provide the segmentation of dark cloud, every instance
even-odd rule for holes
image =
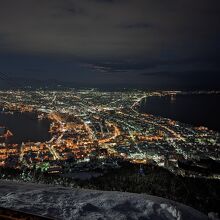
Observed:
[[[117,0],[91,0],[95,2],[98,2],[98,3],[113,3],[114,2],[114,3],[117,2]],[[119,1],[119,0],[118,1]]]
[[[217,72],[220,68],[219,48],[220,30],[219,22],[220,18],[220,5],[219,0],[178,0],[89,0],[52,0],[0,0],[0,58],[1,69],[23,76],[24,75],[38,73],[33,77],[46,78],[62,78],[87,83],[91,83],[91,79],[96,79],[96,84],[109,83],[146,84],[146,86],[160,84],[157,73],[161,73],[161,80],[164,80],[165,73],[170,71],[176,74],[175,80],[169,83],[176,83],[178,78],[182,77],[181,71],[188,71],[190,75],[194,71],[203,71],[203,77],[209,78],[208,70]],[[157,75],[157,81],[151,78],[147,79],[144,73],[151,73]]]
[[[113,62],[115,61],[109,62],[102,61],[104,62],[95,62],[86,64],[84,65],[92,69],[102,72],[110,73],[119,72],[127,72],[134,71],[145,70],[154,68],[159,64],[156,62],[146,62],[137,62],[130,60],[132,61],[125,61]]]
[[[154,27],[150,24],[146,23],[135,23],[131,24],[124,24],[119,27],[125,28],[132,29],[148,29]]]

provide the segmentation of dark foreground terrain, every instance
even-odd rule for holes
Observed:
[[[41,184],[21,183],[13,181],[4,181],[0,180],[0,206],[3,207],[37,215],[54,219],[71,220],[102,220],[113,219],[122,220],[126,219],[131,220],[142,220],[146,219],[163,220],[207,220],[209,217],[194,209],[176,202],[169,200],[144,194],[139,194],[118,192],[81,189],[57,186],[57,187]]]
[[[191,178],[177,176],[162,168],[151,165],[142,166],[143,172],[139,172],[140,167],[138,165],[127,163],[122,163],[121,168],[109,170],[109,171],[101,176],[83,180],[64,177],[59,175],[53,175],[46,173],[42,173],[31,170],[26,170],[22,175],[21,171],[8,168],[0,168],[0,177],[4,179],[13,180],[31,181],[31,182],[56,185],[78,188],[84,188],[97,190],[116,191],[138,193],[144,193],[169,199],[188,205],[206,214],[212,212],[219,213],[220,195],[220,181],[218,180]],[[97,170],[97,172],[102,172],[101,170]]]
[[[3,220],[53,220],[50,218],[48,218],[37,215],[34,215],[32,214],[19,211],[5,208],[0,207],[0,219]]]

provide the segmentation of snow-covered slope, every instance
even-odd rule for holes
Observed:
[[[91,220],[96,219],[102,220],[106,219],[123,220],[129,219],[140,220],[149,219],[164,220],[168,219],[189,220],[207,219],[207,217],[201,213],[189,207],[175,202],[160,198],[143,194],[139,194],[116,192],[110,192],[81,189],[74,189],[62,187],[55,187],[46,185],[42,185],[4,181],[0,181],[0,206],[14,209],[63,220],[68,219],[81,219],[85,220],[87,219]]]

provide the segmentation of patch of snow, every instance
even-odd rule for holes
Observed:
[[[55,187],[47,185],[15,182],[0,180],[0,206],[2,207],[9,208],[56,219],[69,220],[97,220],[95,219],[104,220],[112,219],[123,220],[143,220],[147,219],[162,220],[207,220],[208,217],[196,210],[192,208],[176,202],[157,197],[144,194],[125,193],[113,191],[104,191],[81,189],[75,189],[64,187]]]
[[[209,213],[208,214],[209,219],[214,220],[220,220],[219,215],[218,217],[218,213],[211,212]]]

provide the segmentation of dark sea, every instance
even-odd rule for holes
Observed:
[[[24,113],[14,112],[14,114],[4,113],[5,112],[0,112],[0,126],[5,126],[7,130],[8,128],[13,134],[13,136],[8,139],[8,143],[20,143],[30,141],[36,142],[41,141],[46,141],[50,139],[50,135],[49,130],[50,122],[47,120],[38,120],[35,114],[31,113]]]
[[[160,116],[168,118],[185,123],[195,126],[203,126],[207,127],[212,130],[220,132],[220,94],[192,94],[188,95],[165,96],[161,97],[149,97],[141,101],[140,111],[144,113],[148,113],[156,116]]]

